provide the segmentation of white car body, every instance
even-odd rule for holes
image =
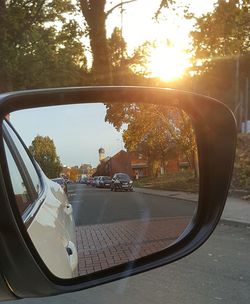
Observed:
[[[76,237],[76,232],[72,206],[68,201],[67,195],[59,184],[48,179],[36,161],[31,157],[11,126],[5,122],[4,127],[5,147],[7,160],[13,192],[20,215],[31,239],[38,253],[45,264],[54,275],[61,278],[71,278],[78,275],[78,259]]]
[[[67,197],[60,185],[52,181],[43,175],[47,183],[47,192],[46,197],[41,207],[38,211],[28,229],[28,232],[39,254],[46,265],[53,274],[61,278],[69,278],[77,276],[78,256],[77,257],[76,239],[75,224],[73,216],[73,210],[71,205],[68,201]]]

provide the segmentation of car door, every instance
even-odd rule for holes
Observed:
[[[73,216],[72,207],[68,202],[67,197],[61,187],[56,183],[48,179],[42,171],[38,164],[30,157],[27,150],[10,124],[4,121],[4,137],[6,154],[12,186],[16,201],[17,207],[31,239],[41,257],[51,272],[60,277],[74,277],[77,273],[78,258],[77,256],[75,226]]]

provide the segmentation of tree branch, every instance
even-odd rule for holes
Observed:
[[[106,18],[116,9],[123,6],[125,4],[129,4],[129,3],[137,1],[138,0],[129,0],[127,1],[121,2],[113,7],[109,10],[107,11],[105,15],[106,15]]]

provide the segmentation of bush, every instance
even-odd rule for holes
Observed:
[[[232,190],[240,190],[248,192],[250,192],[250,134],[239,134],[238,136],[235,162],[233,176],[231,187]]]

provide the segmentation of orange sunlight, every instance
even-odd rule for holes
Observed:
[[[182,77],[185,71],[189,66],[189,59],[187,55],[184,51],[174,47],[169,47],[165,45],[161,45],[153,49],[152,49],[148,64],[148,70],[152,77],[158,77],[165,81],[171,81]]]

